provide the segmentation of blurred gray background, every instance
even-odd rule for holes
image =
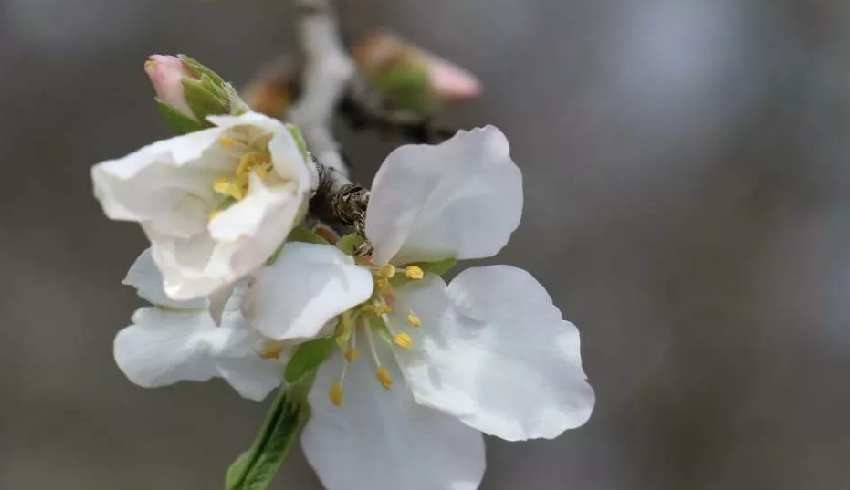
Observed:
[[[476,72],[486,84],[482,99],[446,114],[444,121],[459,128],[494,123],[507,133],[524,176],[526,196],[523,224],[497,261],[527,268],[547,286],[555,301],[582,331],[585,366],[598,397],[592,421],[556,440],[514,444],[489,439],[485,489],[850,489],[850,301],[850,143],[850,3],[845,1],[719,0],[340,0],[345,31],[350,37],[384,25]],[[265,406],[242,400],[220,381],[144,391],[128,382],[113,363],[110,342],[140,302],[119,280],[146,241],[137,226],[108,222],[90,193],[89,166],[170,134],[154,108],[141,64],[150,53],[190,53],[241,85],[260,65],[293,48],[290,13],[283,0],[0,0],[0,393],[0,487],[4,489],[221,489],[225,467],[248,445],[263,418]],[[392,146],[370,133],[343,133],[358,179],[366,183]],[[274,488],[319,489],[318,481],[299,452],[289,459]]]

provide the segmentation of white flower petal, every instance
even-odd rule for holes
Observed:
[[[132,325],[120,331],[114,340],[114,356],[119,367],[132,382],[146,388],[159,387],[182,381],[205,381],[219,376],[228,381],[241,396],[256,401],[261,400],[281,382],[282,366],[281,362],[259,359],[256,349],[262,339],[245,326],[244,321],[226,313],[221,327],[216,327],[212,319],[206,311],[186,311],[143,308],[134,313]]]
[[[398,264],[454,257],[460,259],[493,256],[507,243],[510,234],[518,227],[522,206],[521,172],[511,159],[507,139],[496,127],[490,126],[481,129],[458,132],[453,138],[439,145],[405,145],[391,152],[374,178],[370,201],[367,209],[366,234],[375,248],[374,257],[377,264],[391,261]]]
[[[163,278],[161,273],[154,263],[151,250],[149,247],[136,259],[121,284],[136,288],[138,295],[153,304],[159,306],[181,309],[205,309],[208,303],[205,298],[198,298],[186,301],[175,301],[166,295],[163,288]]]
[[[246,300],[245,311],[251,325],[267,337],[277,339],[305,339],[314,337],[327,322],[344,311],[361,303],[371,297],[373,285],[371,273],[365,268],[354,265],[353,259],[332,246],[290,242],[285,245],[274,264],[257,271]]]
[[[262,359],[258,357],[255,352],[252,357],[229,358],[218,360],[217,369],[219,376],[226,380],[242,397],[254,401],[263,401],[269,393],[280,386],[282,378],[283,367],[282,363]]]
[[[216,178],[227,171],[232,165],[232,157],[219,145],[215,144],[225,130],[221,128],[212,128],[153,143],[121,159],[101,163],[91,168],[95,195],[100,201],[106,215],[113,219],[156,223],[157,229],[161,232],[185,237],[203,230],[207,220],[208,209],[215,198],[212,185]]]
[[[223,274],[218,262],[211,260],[218,245],[208,233],[201,233],[185,238],[161,234],[144,223],[142,227],[152,244],[151,250],[154,262],[163,275],[163,285],[166,295],[177,300],[184,300],[209,296],[219,289],[234,281],[236,278]]]
[[[306,195],[297,195],[295,183],[287,183],[268,187],[255,173],[249,176],[250,184],[250,191],[244,199],[232,205],[214,217],[209,224],[210,235],[219,244],[210,258],[216,264],[209,266],[219,269],[221,274],[233,278],[238,278],[262,264],[274,253],[295,225],[301,220],[307,199]]]
[[[350,365],[345,380],[344,402],[340,408],[330,404],[328,396],[331,385],[338,380],[341,358],[338,354],[322,365],[310,395],[312,415],[301,436],[302,448],[308,460],[318,474],[324,486],[330,490],[368,489],[373,490],[472,490],[477,489],[485,469],[484,444],[480,433],[437,411],[416,404],[388,352],[382,352],[395,382],[390,391],[384,391],[376,379],[369,360],[364,357]]]
[[[256,401],[260,401],[281,384],[284,364],[288,359],[287,353],[282,353],[281,360],[269,360],[260,358],[257,354],[265,341],[258,333],[249,327],[241,309],[247,295],[249,281],[243,280],[233,286],[229,297],[223,307],[220,318],[220,328],[231,331],[226,347],[217,354],[217,372],[244,398]]]
[[[154,308],[142,308],[135,312],[132,320],[133,324],[117,333],[114,343],[114,356],[119,367],[132,382],[147,388],[169,385],[179,381],[207,381],[216,375],[215,361],[210,355],[211,343],[220,343],[221,339],[216,338],[217,331],[208,314],[204,311],[173,311]]]
[[[432,276],[397,291],[397,311],[392,318],[393,324],[402,325],[404,320],[400,315],[411,309],[422,318],[422,327],[407,329],[415,341],[412,351],[398,351],[396,355],[418,402],[452,414],[470,426],[487,433],[512,441],[536,438],[554,438],[567,429],[578,427],[588,420],[594,404],[594,394],[582,369],[579,334],[574,325],[564,320],[544,288],[524,270],[506,266],[470,268],[458,275],[445,290],[441,278]]]
[[[304,157],[297,143],[288,130],[275,133],[275,135],[269,143],[268,147],[271,154],[275,169],[279,176],[286,180],[299,183],[298,192],[310,192],[312,181],[310,170],[304,163]]]

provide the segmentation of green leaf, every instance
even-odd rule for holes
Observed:
[[[359,234],[353,233],[342,236],[339,240],[336,245],[342,252],[348,255],[353,255],[357,248],[365,242],[365,238]]]
[[[202,123],[181,113],[169,105],[159,99],[155,99],[158,109],[168,125],[178,133],[183,134],[203,129],[209,126]]]
[[[287,382],[292,383],[297,382],[304,377],[315,371],[319,366],[331,353],[335,346],[335,340],[331,337],[326,337],[305,342],[299,345],[286,367],[284,377]]]
[[[315,376],[315,372],[288,388],[281,387],[276,398],[256,439],[248,451],[240,455],[227,471],[225,485],[226,490],[264,490],[268,487],[308,419],[310,415],[310,408],[306,397]]]
[[[444,259],[427,262],[419,262],[409,265],[415,265],[423,269],[424,272],[441,276],[445,274],[457,264],[457,259],[450,257]]]

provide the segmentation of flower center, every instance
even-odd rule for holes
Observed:
[[[358,359],[357,341],[358,333],[365,335],[371,358],[375,371],[375,377],[385,390],[390,390],[394,381],[388,370],[384,367],[376,348],[374,338],[376,334],[393,348],[410,349],[415,345],[412,337],[400,326],[394,325],[388,314],[392,312],[395,302],[394,282],[409,280],[419,280],[425,277],[424,271],[418,266],[410,265],[401,269],[402,274],[398,274],[395,266],[389,264],[384,266],[366,266],[371,269],[375,286],[373,296],[366,302],[342,314],[335,335],[337,343],[342,351],[345,361],[342,366],[338,382],[332,385],[329,394],[330,401],[337,406],[342,406],[344,397],[343,385],[348,365]],[[419,328],[422,324],[421,319],[410,309],[406,314],[406,322],[410,327]]]
[[[213,189],[216,193],[228,197],[224,203],[213,215],[228,205],[242,200],[248,194],[250,187],[251,174],[255,174],[264,181],[269,179],[273,174],[274,168],[268,146],[271,135],[263,135],[252,139],[237,134],[220,137],[217,143],[234,153],[237,163],[232,174],[219,177],[213,182]]]

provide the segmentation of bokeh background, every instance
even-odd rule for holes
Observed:
[[[850,489],[850,301],[850,4],[844,0],[785,1],[781,0],[339,0],[345,31],[351,37],[383,25],[475,71],[486,84],[482,99],[445,114],[444,123],[464,128],[494,122],[510,136],[513,156],[523,170],[526,197],[523,224],[497,261],[527,268],[547,286],[557,305],[582,329],[585,366],[598,397],[592,421],[558,439],[517,444],[488,440],[489,467],[483,489]],[[221,489],[225,467],[248,445],[263,418],[265,406],[242,400],[221,381],[146,391],[129,383],[112,362],[111,341],[140,301],[119,281],[146,241],[137,226],[106,221],[90,192],[89,166],[170,134],[156,113],[141,65],[149,53],[188,52],[242,85],[260,65],[294,48],[290,11],[283,0],[0,0],[0,423],[0,489]],[[358,179],[366,183],[392,145],[370,133],[341,132]],[[317,489],[321,487],[299,452],[286,465],[274,488]]]

